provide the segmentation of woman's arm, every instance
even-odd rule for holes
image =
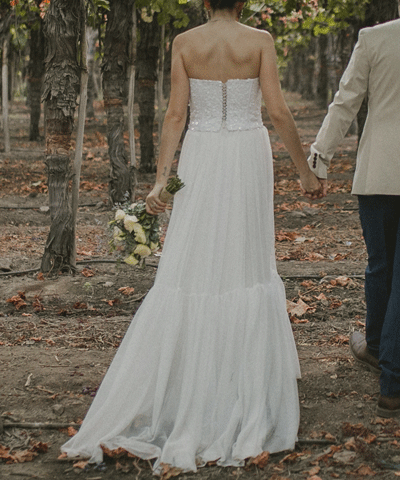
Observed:
[[[297,168],[299,173],[303,194],[312,199],[319,198],[325,196],[320,183],[317,178],[311,171],[308,165],[307,160],[294,120],[283,96],[280,84],[276,58],[276,54],[273,40],[270,34],[263,32],[263,36],[261,52],[260,83],[264,101],[266,105],[269,116],[277,132],[284,143],[292,160]]]
[[[160,152],[157,164],[157,169],[156,182],[152,190],[146,198],[146,209],[148,213],[156,215],[164,211],[166,206],[159,198],[162,189],[167,184],[173,160],[186,122],[187,110],[189,99],[189,80],[184,65],[182,55],[182,40],[181,36],[177,36],[173,42],[172,51],[171,78],[171,93],[168,108],[166,113],[162,130]]]

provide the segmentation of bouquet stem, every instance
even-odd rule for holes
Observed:
[[[174,195],[170,193],[166,190],[166,187],[164,187],[161,192],[160,195],[160,200],[165,203],[167,203],[172,199]]]
[[[173,197],[175,193],[182,189],[185,185],[182,181],[178,176],[171,178],[168,182],[167,186],[163,188],[160,194],[160,200],[165,203],[168,203]]]

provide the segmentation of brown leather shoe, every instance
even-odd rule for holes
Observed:
[[[400,396],[391,397],[379,395],[378,399],[377,412],[378,416],[385,418],[391,418],[400,417]]]
[[[368,367],[371,372],[379,376],[381,372],[379,365],[379,360],[369,352],[366,341],[364,335],[357,331],[354,331],[350,337],[349,346],[350,344],[350,351],[356,362]]]

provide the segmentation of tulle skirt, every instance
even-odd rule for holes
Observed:
[[[162,463],[193,471],[211,460],[223,466],[241,466],[246,458],[256,456],[263,451],[275,452],[294,448],[299,422],[299,406],[296,380],[300,375],[297,354],[286,310],[284,287],[276,271],[274,244],[272,155],[267,130],[261,128],[247,131],[188,132],[183,145],[178,173],[186,185],[175,197],[173,211],[155,283],[134,318],[88,412],[79,432],[61,448],[70,456],[88,456],[93,463],[102,461],[102,446],[111,449],[120,447],[144,459],[155,459],[154,470],[158,472]]]

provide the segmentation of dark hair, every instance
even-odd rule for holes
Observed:
[[[238,0],[210,0],[210,3],[212,10],[233,9]]]

